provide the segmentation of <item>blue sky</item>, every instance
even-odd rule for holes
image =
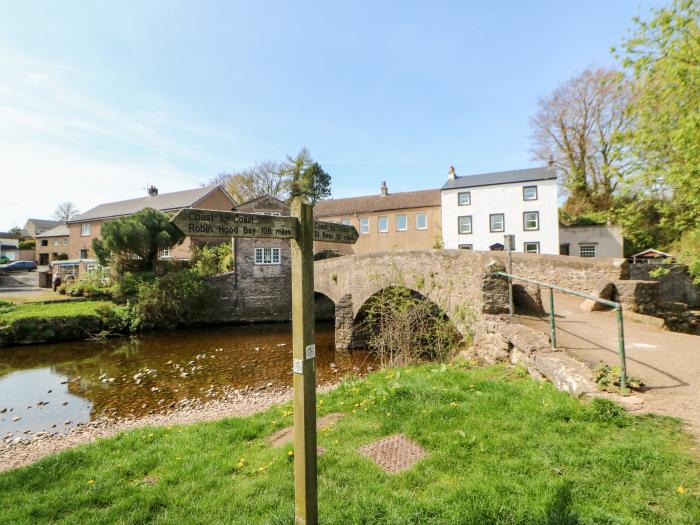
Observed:
[[[619,43],[631,25],[632,17],[664,2],[647,0],[452,2],[334,2],[134,1],[105,2],[0,1],[0,231],[24,222],[27,217],[49,217],[59,202],[71,200],[83,211],[98,203],[140,196],[151,183],[164,192],[195,187],[215,175],[267,159],[281,159],[305,146],[333,177],[333,197],[375,193],[384,179],[392,192],[439,187],[452,164],[460,175],[533,166],[528,120],[535,110],[537,99],[588,65],[613,65],[610,47]]]

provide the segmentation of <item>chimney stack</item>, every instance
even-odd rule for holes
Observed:
[[[381,196],[385,196],[388,195],[388,188],[385,181],[383,181],[380,190],[380,194]]]
[[[448,178],[449,180],[453,180],[457,178],[454,166],[450,166],[450,168],[448,174]]]
[[[148,194],[151,197],[157,196],[158,194],[158,190],[155,186],[151,185],[147,188]]]

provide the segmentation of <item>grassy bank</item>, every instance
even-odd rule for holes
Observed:
[[[0,346],[46,342],[76,340],[85,339],[88,335],[101,331],[103,321],[98,312],[100,307],[113,304],[106,301],[69,301],[65,302],[48,303],[0,304]]]
[[[495,368],[471,370],[434,366],[379,372],[362,381],[348,383],[318,400],[319,413],[345,412],[347,416],[319,435],[319,444],[326,452],[318,458],[321,524],[427,523],[432,524],[552,523],[696,523],[700,512],[698,465],[689,453],[689,440],[675,419],[628,415],[607,401],[585,405],[547,384],[538,384],[517,371]],[[281,406],[252,417],[189,426],[138,430],[50,457],[30,466],[0,475],[0,523],[195,523],[292,524],[293,506],[291,444],[273,449],[266,440],[272,433],[291,424],[290,406]],[[360,446],[401,431],[426,449],[430,454],[409,471],[388,475],[355,451]]]

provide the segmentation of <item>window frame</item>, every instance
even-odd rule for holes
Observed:
[[[253,260],[255,266],[266,266],[281,265],[281,247],[265,246],[260,247],[255,247]],[[269,258],[266,258],[266,253],[269,249]],[[258,257],[259,253],[261,257]]]
[[[48,241],[48,239],[42,239],[40,242],[40,247],[47,247],[49,246]]]
[[[88,259],[89,255],[89,250],[87,249],[80,249],[79,254],[79,259]],[[86,255],[84,256],[83,257],[83,252]]]
[[[597,256],[597,244],[589,243],[585,243],[583,244],[579,244],[579,257],[586,258],[596,258]],[[592,248],[594,254],[590,255],[584,255],[582,249],[585,248]]]
[[[370,224],[369,217],[362,217],[364,218],[359,218],[359,233],[363,235],[368,235],[370,232]],[[366,229],[365,227],[366,224]]]
[[[462,216],[457,216],[458,222],[458,234],[461,235],[468,235],[473,234],[473,219],[472,215],[466,215]],[[469,220],[469,231],[464,233],[461,229],[461,219],[466,219],[468,218]]]
[[[389,217],[386,215],[382,216],[378,216],[377,223],[377,232],[380,233],[388,233],[389,229]],[[381,226],[382,221],[383,218],[386,222],[386,226],[383,230]]]
[[[395,216],[396,230],[397,232],[401,232],[409,230],[408,229],[408,218],[407,214],[398,214]],[[399,227],[399,219],[403,217],[404,223],[404,227],[402,228]]]
[[[539,211],[527,211],[523,212],[523,230],[526,231],[539,231],[540,229],[539,215]],[[536,220],[536,227],[532,228],[528,228],[527,225],[527,215],[529,214],[535,214]]]
[[[416,230],[427,230],[428,228],[427,214],[424,212],[419,212],[417,213],[416,214]],[[419,217],[423,217],[423,226],[419,226]]]
[[[461,191],[457,193],[458,206],[470,206],[471,204],[471,192],[469,191]],[[467,202],[463,203],[462,202],[462,198],[463,194],[466,198]]]
[[[458,247],[458,249],[470,251],[473,251],[473,244],[459,244]]]
[[[538,200],[538,186],[536,185],[530,185],[526,186],[523,186],[522,194],[523,196],[523,200],[526,201],[534,201]],[[533,189],[534,187],[534,197],[532,198],[527,198],[525,193],[527,189]]]
[[[523,243],[523,253],[534,253],[539,254],[540,252],[540,242],[538,241],[527,241]],[[528,251],[527,246],[528,245],[535,245],[536,247],[536,251]]]
[[[165,248],[167,249],[163,249],[159,250],[159,259],[166,258],[172,258],[172,248]]]
[[[90,223],[81,223],[81,237],[91,236],[90,235]]]
[[[497,213],[493,214],[489,214],[489,229],[490,233],[494,233],[505,232],[505,214],[503,213]],[[494,229],[493,227],[493,223],[492,221],[494,217],[498,217],[499,215],[502,218],[501,223],[501,229]]]
[[[349,226],[353,225],[352,224],[352,220],[350,219],[341,219],[341,224]]]

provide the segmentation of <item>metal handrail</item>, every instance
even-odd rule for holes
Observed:
[[[626,369],[626,359],[622,305],[618,302],[608,300],[596,297],[590,294],[543,282],[537,280],[498,271],[493,274],[508,278],[509,286],[509,294],[512,298],[512,281],[515,279],[539,286],[549,289],[549,304],[550,337],[552,348],[556,350],[557,346],[556,339],[556,329],[554,311],[554,290],[591,300],[610,307],[614,309],[616,313],[618,332],[618,350],[620,358],[620,382],[622,390],[626,389],[627,376]]]

